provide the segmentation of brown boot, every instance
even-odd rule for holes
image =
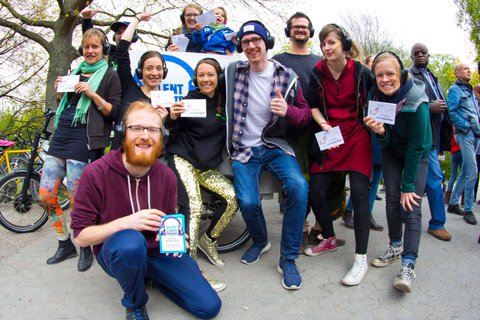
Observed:
[[[446,190],[444,196],[444,204],[447,204],[448,206],[449,202],[451,196],[452,190]]]

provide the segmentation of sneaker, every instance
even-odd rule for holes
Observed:
[[[126,319],[129,320],[149,320],[149,317],[145,306],[142,307],[137,309],[126,308]]]
[[[363,279],[368,269],[367,255],[365,254],[355,254],[355,258],[354,263],[352,267],[348,272],[344,278],[342,279],[342,283],[345,285],[351,286],[358,285]]]
[[[283,275],[282,281],[282,285],[285,289],[290,290],[297,290],[301,288],[302,284],[302,280],[298,269],[295,263],[295,260],[289,260],[280,258],[279,263],[277,267],[277,271]]]
[[[459,215],[463,215],[464,213],[464,212],[460,207],[457,203],[457,205],[453,205],[449,204],[447,208],[447,212]]]
[[[217,293],[225,289],[226,287],[226,283],[220,280],[215,279],[211,278],[208,276],[202,271],[201,271],[204,278],[208,281],[210,285]]]
[[[254,244],[244,253],[241,259],[241,262],[248,265],[257,262],[260,258],[261,255],[271,249],[271,244],[268,242],[266,246],[262,247],[260,247]]]
[[[393,286],[399,290],[400,290],[406,293],[410,293],[412,288],[412,278],[416,277],[414,270],[414,264],[410,263],[407,265],[402,267],[400,274],[396,276],[396,277],[393,283]]]
[[[214,241],[209,238],[205,233],[200,239],[198,243],[198,249],[203,252],[211,263],[217,266],[224,266],[224,262],[223,261],[220,257],[217,251],[217,241]]]
[[[373,260],[371,264],[376,267],[385,267],[391,264],[396,260],[401,258],[401,254],[403,250],[403,246],[401,246],[395,247],[390,244],[387,250],[381,255]]]
[[[334,236],[327,239],[322,240],[318,245],[314,247],[308,248],[304,251],[305,254],[309,256],[316,256],[322,253],[330,251],[336,251],[337,249],[337,244],[335,236]]]
[[[463,217],[463,218],[467,223],[472,225],[476,225],[477,223],[476,217],[474,215],[472,211],[465,211]]]

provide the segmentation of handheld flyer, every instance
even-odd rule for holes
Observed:
[[[184,214],[173,214],[171,215],[166,215],[163,219],[162,223],[159,229],[159,235],[160,253],[186,253],[186,242],[184,224],[185,226],[184,218]]]

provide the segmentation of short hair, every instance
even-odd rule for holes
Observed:
[[[104,31],[98,28],[90,28],[83,34],[82,41],[82,47],[84,44],[84,42],[94,36],[99,38],[101,42],[101,45],[104,46],[107,41],[106,35]]]
[[[160,127],[163,127],[163,122],[161,117],[157,110],[152,106],[152,104],[145,100],[138,100],[133,102],[128,106],[128,107],[123,118],[123,122],[126,126],[127,125],[129,116],[134,112],[142,110],[152,113],[158,116],[160,124]]]
[[[224,24],[226,24],[228,20],[228,16],[227,11],[225,8],[226,7],[218,6],[214,8],[214,10],[217,9],[219,9],[223,11],[224,15]]]
[[[295,12],[287,21],[287,28],[291,28],[292,26],[292,21],[293,19],[304,18],[308,20],[309,24],[309,28],[312,29],[313,27],[311,20],[305,13],[301,12]]]

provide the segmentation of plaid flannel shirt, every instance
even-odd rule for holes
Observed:
[[[233,108],[234,112],[233,119],[233,129],[232,142],[233,148],[232,159],[245,163],[251,158],[253,154],[251,148],[244,146],[241,142],[241,138],[245,127],[248,103],[248,76],[250,69],[250,64],[246,61],[242,61],[237,64],[236,68],[236,72],[233,97]],[[276,96],[276,89],[279,88],[283,96],[286,97],[286,92],[288,87],[288,83],[291,73],[290,69],[283,67],[281,64],[274,60],[268,60],[274,64],[274,70],[273,80],[270,93],[270,97],[273,98]],[[272,117],[269,120],[267,127],[271,126],[278,118],[278,116],[272,113]],[[265,139],[263,132],[266,130],[263,130],[261,139],[267,147],[277,147],[273,144],[269,144]],[[293,150],[283,150],[289,154],[295,156]]]

